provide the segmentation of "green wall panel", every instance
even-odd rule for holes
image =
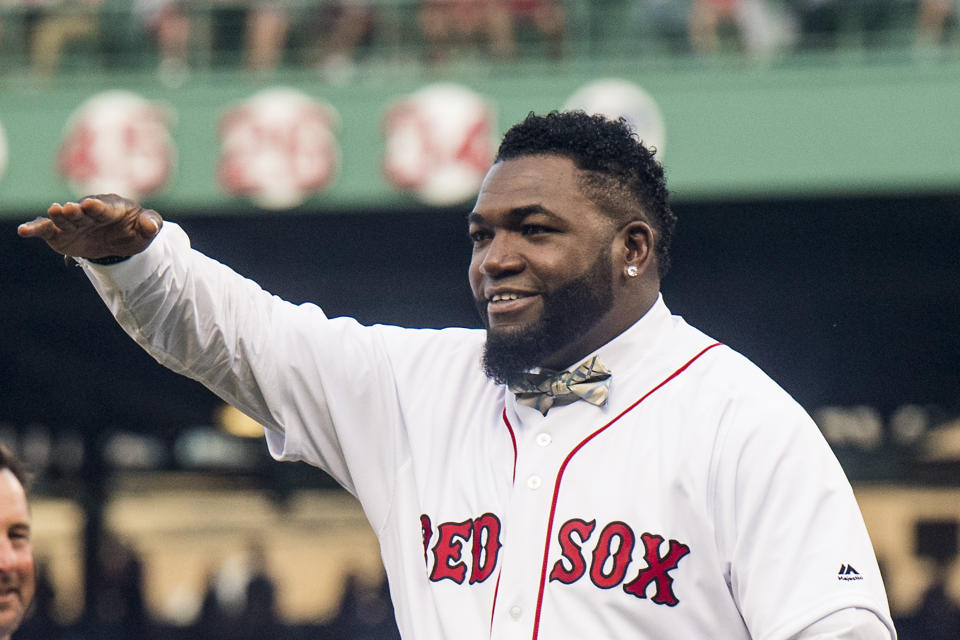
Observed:
[[[621,60],[504,67],[454,66],[431,75],[418,68],[388,67],[359,74],[350,84],[337,86],[304,72],[278,76],[269,83],[230,73],[196,73],[179,89],[164,88],[152,74],[81,77],[45,85],[26,79],[0,78],[0,123],[6,132],[8,151],[6,170],[0,178],[0,216],[18,216],[40,210],[50,201],[77,197],[56,170],[56,158],[68,117],[85,100],[103,90],[125,89],[166,107],[175,114],[171,131],[178,155],[176,170],[165,190],[149,198],[150,205],[219,213],[252,206],[243,198],[226,196],[217,185],[215,172],[219,153],[217,123],[227,107],[269,86],[289,86],[332,105],[339,114],[340,167],[334,183],[299,208],[311,212],[418,207],[417,199],[390,186],[380,171],[384,146],[381,121],[389,103],[433,82],[454,82],[480,93],[495,105],[497,134],[532,110],[540,112],[560,107],[574,91],[592,79],[615,76],[641,85],[658,103],[667,125],[663,159],[676,200],[847,194],[957,192],[960,183],[960,62],[868,64],[857,60],[826,65],[793,63],[754,68],[744,64],[700,63],[647,68],[639,62]]]

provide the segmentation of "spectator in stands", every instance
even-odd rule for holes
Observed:
[[[300,12],[310,8],[280,0],[252,0],[246,3],[227,2],[213,3],[207,8],[211,28],[209,42],[211,57],[215,63],[230,67],[240,64],[249,71],[263,73],[272,72],[284,63],[292,25],[297,23],[301,18]],[[202,33],[198,41],[206,41]]]
[[[249,640],[278,639],[283,631],[283,624],[279,618],[276,606],[276,587],[268,572],[265,551],[261,545],[255,542],[250,544],[250,575],[244,591],[244,604],[239,616],[238,633],[233,636],[233,640]]]
[[[250,2],[249,6],[229,5],[208,8],[212,31],[209,35],[209,43],[213,48],[214,57],[232,64],[242,52],[244,66],[250,71],[259,72],[272,71],[282,64],[292,23],[299,15],[291,16],[291,10],[287,3],[278,0]],[[207,42],[207,38],[198,38],[197,27],[193,23],[189,3],[184,0],[136,0],[134,8],[147,30],[156,41],[159,55],[161,76],[171,84],[179,84],[188,70],[189,59],[194,40]]]
[[[333,75],[342,74],[345,68],[351,65],[356,47],[370,33],[373,23],[373,10],[368,0],[339,0],[311,5],[295,6],[278,0],[262,1],[252,3],[246,11],[244,47],[246,69],[256,72],[270,72],[283,64],[285,55],[293,40],[295,25],[306,24],[310,26],[305,45],[314,51],[313,55],[322,69]]]
[[[562,6],[558,0],[504,0],[500,3],[492,3],[495,9],[490,13],[493,54],[502,58],[514,58],[517,54],[517,32],[522,29],[531,27],[546,40],[548,54],[555,59],[563,54],[563,41],[565,25],[565,14]]]
[[[429,62],[443,62],[448,59],[454,47],[474,42],[476,38],[486,32],[488,23],[487,11],[482,0],[422,0],[418,11],[417,20],[426,42],[426,57]]]
[[[517,57],[517,30],[530,25],[547,39],[549,53],[554,57],[561,56],[565,21],[563,8],[558,0],[422,0],[418,15],[418,21],[427,43],[427,60],[434,62],[446,61],[457,48],[484,52],[500,59],[511,59]]]
[[[161,76],[171,84],[178,84],[187,73],[190,49],[191,23],[185,0],[135,0],[134,10],[147,30],[155,40],[160,58],[159,69]]]
[[[149,640],[154,635],[153,622],[149,615],[144,598],[143,569],[140,558],[131,546],[108,534],[101,541],[98,556],[99,565],[95,607],[92,615],[98,635],[98,640]]]
[[[348,574],[345,580],[344,591],[336,615],[325,627],[330,638],[349,638],[353,640],[399,640],[400,638],[393,612],[393,608],[386,579],[381,580],[378,584],[367,584],[356,574]]]
[[[960,13],[960,3],[956,0],[919,0],[917,16],[917,44],[927,48],[937,46],[941,44],[949,26],[956,28],[958,17]]]
[[[688,25],[689,40],[694,51],[703,54],[715,54],[721,50],[722,34],[724,30],[733,31],[739,37],[738,11],[739,7],[739,0],[693,0],[690,10]]]
[[[693,0],[690,11],[689,24],[689,37],[692,50],[702,54],[715,54],[725,49],[729,40],[734,50],[743,53],[755,60],[763,60],[780,50],[794,45],[796,39],[795,28],[788,16],[766,0]]]
[[[339,81],[348,78],[353,72],[357,49],[363,41],[371,36],[375,23],[375,11],[368,0],[339,0],[331,2],[326,2],[314,12],[309,25],[310,35],[306,45],[310,50],[309,61],[332,80]]]
[[[418,12],[418,22],[426,41],[426,57],[429,62],[445,62],[457,51],[484,51],[500,56],[510,55],[511,25],[507,0],[422,0]]]
[[[265,550],[259,542],[252,540],[243,554],[230,556],[215,570],[210,573],[199,616],[191,628],[185,630],[184,640],[281,640],[286,634],[285,626],[279,616],[276,600],[276,586],[269,572]]]
[[[933,583],[924,594],[919,608],[915,617],[915,629],[916,637],[925,640],[955,640],[960,637],[960,609],[948,592],[945,574],[945,570],[938,566]]]
[[[7,594],[7,604],[0,609],[0,640],[9,640],[14,631],[18,629],[35,596],[36,582],[34,559],[31,541],[31,517],[27,499],[28,478],[22,465],[9,449],[0,443],[0,583]]]
[[[245,65],[248,70],[258,72],[275,70],[283,61],[290,25],[290,18],[286,4],[278,1],[253,2],[247,11],[245,34]]]
[[[105,0],[78,0],[67,2],[48,0],[39,6],[36,21],[33,27],[30,46],[32,70],[38,75],[51,76],[59,71],[63,56],[68,47],[78,43],[84,43],[91,46],[95,45],[100,34],[100,10]]]

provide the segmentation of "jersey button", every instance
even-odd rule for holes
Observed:
[[[512,618],[516,620],[520,618],[522,613],[521,607],[514,605],[509,609],[509,613]]]
[[[536,443],[541,447],[545,447],[551,444],[553,438],[547,433],[539,433],[536,438]]]
[[[530,475],[527,480],[527,485],[529,489],[534,490],[538,489],[541,486],[542,482],[540,477],[536,475]]]

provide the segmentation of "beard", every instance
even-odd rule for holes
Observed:
[[[580,338],[600,320],[613,306],[613,286],[610,262],[611,253],[608,248],[584,274],[549,293],[542,293],[543,309],[540,319],[523,330],[502,333],[490,330],[486,313],[486,303],[476,303],[487,332],[482,361],[484,372],[497,383],[510,385],[519,382],[525,372],[541,365],[551,355]]]

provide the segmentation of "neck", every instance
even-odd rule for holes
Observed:
[[[545,359],[541,366],[545,368],[560,370],[576,365],[631,327],[645,315],[655,303],[658,297],[658,291],[654,291],[652,295],[640,298],[628,309],[613,309],[605,315],[574,344],[569,344],[558,350]]]

